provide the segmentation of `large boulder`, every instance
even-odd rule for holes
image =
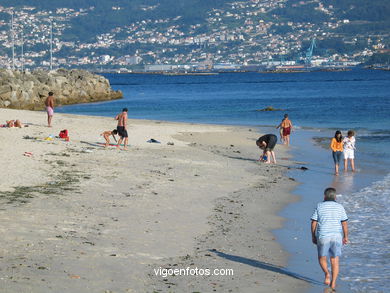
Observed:
[[[49,91],[53,92],[56,100],[56,104],[60,104],[64,105],[69,104],[93,102],[117,99],[124,97],[122,92],[112,90],[108,80],[102,76],[91,73],[87,71],[74,69],[72,70],[61,69],[49,71],[38,70],[31,73],[29,72],[24,73],[7,69],[0,69],[0,108],[30,109],[39,110],[44,108],[44,103]]]

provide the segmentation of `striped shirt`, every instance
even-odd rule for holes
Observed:
[[[342,205],[334,201],[325,201],[318,204],[311,218],[313,220],[318,222],[317,227],[317,237],[320,238],[329,237],[338,235],[342,235],[342,227],[341,222],[349,220],[344,208]]]

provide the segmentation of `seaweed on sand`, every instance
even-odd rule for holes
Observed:
[[[33,186],[19,186],[15,187],[13,191],[0,191],[0,200],[3,201],[4,199],[7,204],[18,203],[20,204],[27,203],[29,199],[36,197],[40,194],[51,195],[60,195],[65,193],[68,191],[72,191],[76,190],[76,184],[80,182],[80,177],[83,177],[85,180],[91,178],[87,176],[81,176],[80,172],[73,170],[65,171],[59,172],[59,174],[55,176],[54,180],[46,184],[42,184]]]

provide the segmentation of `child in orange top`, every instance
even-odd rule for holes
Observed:
[[[339,175],[339,166],[343,149],[343,140],[342,136],[341,131],[337,130],[334,137],[331,141],[330,147],[332,151],[332,154],[335,166],[335,175]]]

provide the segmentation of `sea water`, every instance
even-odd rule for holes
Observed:
[[[346,247],[341,261],[342,269],[340,277],[345,286],[356,292],[384,292],[389,290],[390,262],[390,221],[389,217],[390,155],[390,72],[358,69],[344,72],[321,72],[285,74],[268,73],[229,73],[206,76],[184,76],[137,74],[106,74],[113,88],[123,92],[124,99],[92,104],[75,105],[58,108],[56,112],[104,116],[114,116],[127,106],[131,118],[177,121],[201,123],[229,124],[268,127],[269,132],[278,133],[274,126],[279,124],[284,113],[288,113],[297,130],[292,135],[292,151],[296,159],[306,163],[309,168],[308,172],[295,173],[296,179],[302,183],[294,192],[302,197],[301,203],[289,206],[284,214],[288,219],[284,236],[278,237],[293,255],[289,264],[290,269],[297,271],[312,266],[317,268],[313,272],[318,272],[318,264],[312,262],[315,252],[312,246],[308,255],[306,247],[311,244],[307,226],[314,204],[321,200],[323,187],[335,186],[340,194],[338,201],[344,205],[350,219],[350,236],[351,244]],[[324,149],[338,128],[345,134],[348,129],[356,130],[356,159],[357,173],[341,173],[339,177],[333,176],[333,163],[328,149]],[[266,112],[260,110],[270,106],[282,110]]]
[[[369,154],[362,153],[361,146],[365,141],[358,141],[356,155],[356,162],[357,172],[344,172],[342,166],[340,176],[334,176],[334,170],[331,151],[320,144],[315,143],[314,137],[331,137],[334,133],[334,129],[307,129],[303,131],[297,131],[294,135],[294,146],[292,150],[295,160],[299,161],[298,167],[303,165],[309,169],[305,171],[292,168],[287,174],[301,183],[293,192],[301,198],[299,202],[287,206],[280,214],[287,220],[282,230],[275,231],[277,238],[291,254],[288,267],[292,271],[320,281],[324,275],[317,263],[316,247],[311,243],[310,226],[310,218],[318,202],[323,201],[323,190],[328,187],[334,187],[337,191],[337,201],[344,205],[349,218],[349,236],[350,243],[344,247],[340,265],[340,280],[338,284],[338,292],[387,292],[388,288],[390,272],[389,241],[389,203],[390,179],[388,173],[388,163],[385,156],[382,160],[373,158],[380,153],[375,153],[371,156],[371,147]],[[314,285],[308,293],[322,292],[321,286]],[[329,138],[325,145],[329,144]]]

